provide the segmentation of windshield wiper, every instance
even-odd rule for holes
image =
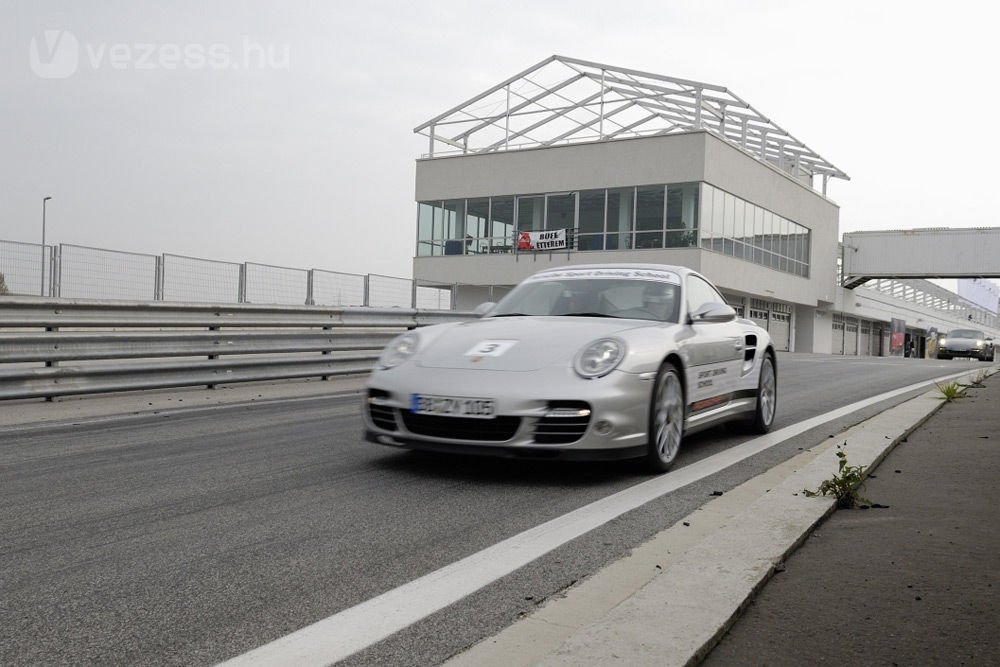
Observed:
[[[604,313],[594,312],[572,312],[562,314],[562,316],[581,317],[598,317],[613,318],[617,318],[617,316]]]
[[[505,317],[524,316],[528,316],[524,313],[515,312],[513,313],[505,313],[490,315],[490,317]]]

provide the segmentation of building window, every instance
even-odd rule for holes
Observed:
[[[721,246],[725,193],[706,184],[691,183],[687,184],[663,184],[555,193],[533,194],[418,202],[416,256],[460,255],[510,252],[514,244],[515,230],[532,231],[566,229],[575,231],[575,247],[580,250],[597,250],[692,247],[698,244],[700,217],[708,225],[702,232],[706,247]],[[705,209],[700,214],[699,201],[705,201]]]
[[[701,247],[745,260],[780,271],[803,277],[809,277],[809,260],[810,234],[809,229],[708,184],[702,184],[701,227]],[[670,195],[668,189],[668,230],[670,226]]]
[[[514,224],[514,196],[491,198],[490,220],[491,230],[490,252],[510,252],[513,246]]]
[[[600,190],[588,190],[579,192],[579,211],[577,232],[578,250],[604,250],[606,196],[606,190]]]
[[[606,214],[607,226],[606,249],[628,249],[632,247],[632,237],[635,203],[635,187],[610,189],[607,192],[607,210]]]
[[[665,215],[665,185],[645,186],[636,188],[636,225],[635,248],[662,248],[664,243]]]
[[[554,193],[546,195],[546,205],[545,228],[550,230],[567,229],[574,229],[576,217],[576,193]]]

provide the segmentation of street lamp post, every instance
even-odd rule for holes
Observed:
[[[45,297],[45,263],[46,255],[45,257],[46,215],[46,202],[53,198],[47,195],[43,200],[42,231],[41,256],[41,262],[40,295]]]

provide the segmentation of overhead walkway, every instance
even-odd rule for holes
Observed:
[[[930,228],[898,231],[872,231],[845,233],[843,237],[843,251],[842,284],[845,288],[854,289],[873,279],[944,278],[1000,278],[1000,228],[971,228],[965,229]]]

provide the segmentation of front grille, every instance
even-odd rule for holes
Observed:
[[[393,431],[398,430],[396,421],[394,408],[379,401],[389,399],[389,393],[385,391],[376,389],[370,389],[368,396],[369,397],[368,404],[369,415],[374,425],[384,430]]]
[[[568,444],[579,440],[585,433],[589,424],[591,412],[589,404],[582,401],[551,401],[548,406],[548,411],[545,416],[539,419],[535,427],[534,441],[538,444]]]
[[[512,439],[520,425],[520,417],[503,416],[487,419],[424,415],[402,410],[403,423],[410,432],[417,435],[459,440],[471,440],[489,442],[502,442]]]

